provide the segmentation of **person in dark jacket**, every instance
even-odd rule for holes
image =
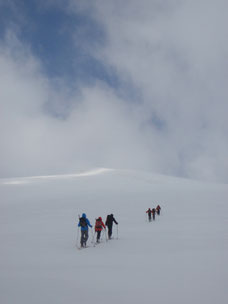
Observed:
[[[156,209],[154,208],[153,207],[152,212],[153,220],[155,220]]]
[[[86,247],[86,243],[88,239],[89,235],[88,234],[88,226],[92,228],[92,225],[91,225],[89,220],[87,218],[85,213],[83,213],[81,218],[79,220],[78,227],[81,227],[81,247]]]
[[[101,234],[101,230],[102,232],[103,228],[106,229],[105,224],[103,222],[101,217],[100,216],[97,220],[96,218],[95,227],[95,233],[97,234],[97,238],[96,239],[97,243],[99,243]]]
[[[108,228],[108,236],[110,240],[112,235],[112,231],[113,221],[117,226],[118,224],[118,223],[115,219],[113,215],[114,214],[110,214],[111,215],[107,215],[106,221],[105,224]]]
[[[152,211],[149,207],[148,210],[145,212],[148,214],[148,218],[149,222],[151,221],[151,217]]]

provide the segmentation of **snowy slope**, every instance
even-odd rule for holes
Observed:
[[[1,201],[0,206],[0,303],[12,304],[105,303],[182,303],[191,303],[223,304],[227,303],[227,289],[228,269],[227,265],[228,247],[228,185],[212,184],[164,176],[154,175],[144,172],[100,169],[69,175],[0,180]],[[95,217],[101,216],[105,218],[107,214],[113,213],[119,223],[119,239],[114,239],[106,243],[104,238],[102,244],[82,250],[76,249],[78,213],[85,212],[93,225]],[[161,216],[156,218],[155,222],[147,223],[145,212],[148,207],[155,207],[159,203],[162,208]],[[114,225],[114,237],[118,235]],[[87,243],[92,246],[91,241]]]

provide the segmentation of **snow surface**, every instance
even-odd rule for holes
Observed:
[[[227,263],[228,249],[228,186],[224,184],[215,184],[132,171],[100,169],[69,175],[0,180],[0,192],[1,196],[0,209],[0,304],[13,304],[104,303],[173,303],[178,304],[189,303],[226,304],[228,297],[227,287],[228,271]],[[113,213],[118,223],[118,240],[116,226],[114,225],[114,239],[106,242],[104,236],[101,244],[95,247],[91,243],[92,230],[90,230],[89,248],[78,250],[76,244],[78,233],[78,214],[85,212],[93,225],[96,217],[102,216],[104,220],[107,214]],[[159,203],[162,208],[161,214],[154,222],[148,223],[145,211]]]

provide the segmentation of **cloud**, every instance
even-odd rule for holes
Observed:
[[[124,1],[71,1],[64,8],[72,14],[81,12],[94,22],[86,25],[88,27],[96,22],[102,33],[102,40],[92,48],[87,36],[80,32],[83,47],[88,57],[99,63],[102,68],[94,72],[91,81],[71,79],[70,84],[65,76],[51,77],[45,72],[43,59],[37,56],[29,44],[20,39],[20,35],[10,32],[0,45],[0,100],[1,104],[0,123],[0,135],[2,146],[0,153],[0,171],[2,177],[70,173],[76,170],[97,167],[143,169],[166,174],[228,182],[228,170],[227,152],[228,148],[227,133],[228,126],[226,116],[227,110],[227,50],[228,44],[226,38],[227,19],[225,13],[227,6],[225,1],[176,1]],[[78,44],[78,34],[72,28],[72,36],[76,39],[73,48]],[[54,2],[48,1],[47,10],[54,6]],[[74,69],[77,69],[78,58],[76,53]],[[62,5],[62,1],[58,1],[58,6]]]
[[[65,84],[59,81],[60,88],[56,90],[56,83],[52,83],[42,72],[41,64],[30,52],[29,48],[25,47],[10,33],[0,53],[1,69],[0,75],[1,81],[1,136],[2,148],[0,153],[2,177],[71,172],[83,168],[100,166],[117,167],[143,166],[145,159],[145,154],[149,160],[149,154],[145,153],[139,131],[137,127],[137,122],[133,121],[133,113],[131,116],[129,105],[124,105],[111,88],[99,82],[91,87],[82,87],[79,94],[78,90],[69,94],[65,88]],[[17,49],[16,54],[13,52]]]
[[[164,165],[160,164],[163,172],[182,174],[193,177],[214,178],[226,181],[227,158],[226,153],[228,146],[226,133],[228,128],[226,116],[227,110],[227,53],[228,43],[226,37],[227,19],[225,15],[228,5],[226,1],[189,1],[141,1],[127,1],[123,3],[119,1],[106,2],[102,1],[96,1],[97,16],[98,20],[102,20],[107,32],[108,41],[99,58],[114,66],[124,78],[129,78],[142,93],[142,112],[151,113],[161,120],[165,127],[163,131],[159,133],[159,139],[156,143],[161,144],[161,151]],[[152,151],[155,145],[150,145]]]

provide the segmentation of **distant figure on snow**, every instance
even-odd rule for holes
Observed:
[[[105,224],[108,228],[108,236],[110,240],[112,235],[112,229],[113,223],[114,221],[117,226],[118,224],[118,223],[115,219],[113,215],[114,214],[109,214],[111,215],[107,215],[106,221]]]
[[[95,227],[95,233],[97,233],[97,238],[96,240],[98,244],[100,240],[101,231],[104,229],[102,228],[106,229],[105,224],[103,222],[101,217],[100,216],[97,220],[96,218]]]
[[[156,211],[159,216],[160,214],[160,212],[161,208],[159,204],[156,208]]]
[[[91,225],[89,220],[87,218],[85,213],[83,213],[81,218],[79,220],[78,227],[81,227],[81,247],[86,247],[86,243],[88,239],[89,235],[88,234],[88,226],[92,228],[92,225]]]
[[[152,212],[153,220],[155,220],[156,209],[154,207],[151,212]]]
[[[149,207],[148,210],[145,212],[148,214],[148,218],[149,222],[151,221],[151,217],[152,211]]]

